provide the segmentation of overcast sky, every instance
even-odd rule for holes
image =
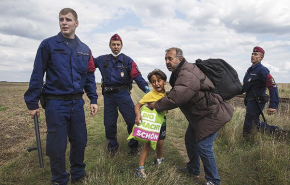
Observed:
[[[165,66],[164,55],[166,49],[173,46],[181,48],[187,61],[194,63],[197,58],[205,59],[210,58],[222,58],[231,64],[238,72],[241,81],[247,69],[251,64],[250,59],[253,47],[258,46],[263,47],[266,53],[262,64],[268,67],[277,83],[290,83],[290,0],[284,0],[66,0],[0,0],[0,81],[28,82],[32,71],[35,55],[40,42],[46,38],[55,35],[59,32],[58,14],[61,9],[67,7],[73,8],[79,15],[79,26],[76,31],[77,36],[90,47],[95,57],[104,54],[110,53],[109,40],[112,35],[118,33],[123,41],[123,52],[132,58],[137,64],[143,76],[147,79],[147,74],[155,68],[162,69],[167,75],[171,75]],[[96,79],[99,83],[101,78],[98,70],[96,70]]]

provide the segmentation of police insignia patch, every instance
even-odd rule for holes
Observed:
[[[272,85],[276,85],[274,78],[271,78],[270,81]]]

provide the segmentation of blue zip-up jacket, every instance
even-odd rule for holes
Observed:
[[[29,110],[34,110],[39,108],[38,103],[41,92],[45,94],[57,95],[84,94],[84,89],[92,104],[96,104],[97,100],[96,85],[94,72],[95,68],[93,70],[90,68],[93,62],[91,51],[87,45],[81,42],[76,35],[76,43],[73,49],[70,49],[66,40],[61,32],[57,35],[43,40],[38,48],[30,81],[29,87],[24,96],[25,101]],[[44,74],[46,74],[45,84],[43,80]]]
[[[246,97],[255,97],[254,93],[254,91],[257,96],[265,95],[266,93],[266,88],[270,89],[269,90],[270,98],[269,108],[272,108],[277,109],[279,102],[278,89],[274,79],[273,78],[270,74],[270,71],[259,62],[255,65],[250,67],[247,71],[243,80],[243,88],[242,92],[246,92]]]
[[[148,88],[148,83],[144,80],[136,64],[130,57],[125,55],[125,63],[126,69],[124,69],[123,64],[124,54],[122,53],[117,56],[119,57],[115,59],[111,54],[107,55],[102,55],[96,58],[94,58],[95,67],[99,69],[103,78],[102,80],[105,80],[106,85],[111,86],[118,86],[125,85],[126,83],[125,70],[127,70],[128,79],[127,83],[132,84],[134,79],[140,89],[144,92],[147,92],[146,85]],[[104,65],[107,57],[108,63],[107,69]],[[105,68],[106,70],[106,79],[104,79],[104,74]]]

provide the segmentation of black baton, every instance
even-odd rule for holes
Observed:
[[[35,135],[36,134],[37,147],[30,147],[26,150],[29,152],[33,151],[31,150],[36,150],[37,148],[38,152],[38,155],[40,167],[41,168],[45,167],[44,166],[43,162],[43,158],[41,144],[39,129],[39,127],[37,113],[36,113],[34,117]]]
[[[263,119],[266,124],[267,122],[265,116],[264,116],[262,108],[260,107],[260,103],[258,101],[258,97],[257,97],[255,92],[253,90],[253,92],[255,96],[255,101],[261,113]]]

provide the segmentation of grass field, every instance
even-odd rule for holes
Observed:
[[[99,112],[95,117],[89,116],[89,99],[85,97],[86,102],[85,106],[88,135],[88,141],[85,158],[86,170],[89,176],[85,184],[97,184],[104,185],[122,184],[126,185],[143,184],[201,184],[190,176],[175,172],[175,166],[185,167],[187,160],[187,156],[184,141],[184,135],[188,124],[185,118],[179,109],[170,110],[167,116],[167,137],[165,141],[164,151],[165,163],[157,169],[153,163],[155,156],[154,151],[150,154],[146,162],[146,171],[149,176],[147,179],[139,179],[134,177],[135,169],[138,164],[138,157],[132,157],[128,155],[126,125],[120,114],[118,121],[118,138],[120,145],[120,150],[114,159],[107,158],[106,148],[107,144],[103,123],[103,98],[98,84],[99,103]],[[290,184],[290,141],[280,140],[271,136],[257,133],[251,142],[245,141],[242,135],[242,129],[245,113],[245,108],[242,104],[242,99],[236,98],[230,101],[235,108],[234,116],[231,121],[224,126],[218,133],[214,146],[219,174],[221,178],[221,184],[226,185],[285,185]],[[24,93],[28,87],[28,83],[3,83],[0,83],[0,154],[0,185],[7,185],[18,184],[29,185],[50,184],[51,177],[48,157],[44,156],[44,168],[39,168],[37,153],[36,151],[30,153],[26,151],[27,147],[36,145],[35,138],[33,121],[28,114],[23,98]],[[270,116],[266,115],[268,122],[274,125],[278,125],[282,128],[290,130],[289,117],[289,102],[280,104],[277,114]],[[43,109],[39,120],[43,152],[45,155],[46,130],[45,119]],[[280,97],[289,98],[290,94],[290,84],[279,84],[279,89]],[[135,103],[144,95],[135,85],[132,91],[132,97]],[[67,162],[67,168],[69,172],[69,165]],[[67,154],[70,151],[68,146]],[[166,86],[168,91],[170,86]],[[200,174],[203,178],[204,173]]]

